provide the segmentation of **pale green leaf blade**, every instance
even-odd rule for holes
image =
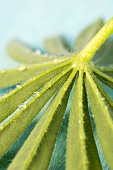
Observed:
[[[48,170],[53,170],[53,169],[55,170],[60,169],[58,170],[63,170],[65,169],[66,155],[66,151],[67,135],[68,120],[69,118],[69,110],[68,108],[63,118],[62,124],[59,130],[59,131],[55,145],[54,151],[53,151],[51,160],[49,166]],[[70,98],[69,100],[67,108],[68,106],[69,108],[70,102]],[[71,99],[71,96],[70,97]]]
[[[108,86],[113,89],[113,78],[107,75],[99,70],[95,68],[93,68],[94,75],[95,74],[98,78],[98,79]]]
[[[113,65],[112,64],[108,67],[100,66],[96,66],[97,69],[112,77],[113,77]]]
[[[97,149],[95,144],[92,130],[88,108],[87,98],[84,85],[83,84],[83,74],[80,70],[79,73],[78,77],[76,81],[75,88],[72,101],[72,106],[70,115],[69,119],[68,132],[67,146],[66,165],[66,169],[69,170],[75,170],[75,169],[79,170],[79,169],[83,170],[94,169],[98,170],[102,169],[98,156]]]
[[[113,121],[111,117],[107,107],[104,102],[94,81],[91,76],[87,71],[86,74],[86,78],[85,83],[86,81],[86,87],[88,95],[92,110],[92,112],[96,126],[97,133],[102,150],[103,153],[111,169],[113,169]]]
[[[108,103],[112,110],[113,112],[113,101],[112,100],[102,86],[101,84],[100,86],[100,84],[97,79],[97,78],[93,76],[93,78],[99,90],[104,98]]]
[[[65,65],[68,64],[69,60],[65,61],[66,62],[59,60],[60,61],[56,60],[58,61],[55,60],[55,61],[47,63],[41,64],[36,64],[28,66],[24,65],[21,65],[17,68],[5,70],[1,70],[0,73],[0,88],[1,88],[13,85],[19,83],[28,79],[32,77],[33,76],[35,76],[42,73],[59,64],[60,64],[60,63]]]
[[[70,73],[69,68],[68,70],[64,70],[64,72],[55,77],[55,78],[45,85],[39,93],[32,98],[31,99],[31,100],[26,103],[28,104],[22,105],[22,106],[17,112],[0,126],[0,158],[4,153],[13,143],[19,136],[24,130],[28,125],[35,117],[38,113],[44,106],[46,103],[50,98],[58,89],[67,79]]]
[[[8,46],[8,49],[7,50],[9,55],[14,59],[20,62],[28,64],[33,64],[47,62],[55,59],[54,58],[53,56],[49,56],[41,54],[38,54],[38,52],[32,51],[32,50],[21,43],[18,41],[14,40],[10,42]]]
[[[75,52],[78,52],[82,50],[93,37],[100,29],[103,25],[104,24],[102,19],[99,19],[99,20],[87,27],[78,37],[75,42]]]
[[[64,64],[60,64],[51,68],[43,73],[36,76],[37,77],[32,77],[26,82],[21,85],[17,85],[17,88],[16,88],[9,93],[4,96],[4,97],[0,99],[0,122],[1,122],[17,109],[19,105],[29,98],[33,93],[41,88],[45,83],[53,78],[58,74],[63,71],[63,70],[67,68],[68,69],[70,68],[71,70],[71,66],[67,65],[65,66]],[[11,101],[15,101],[16,102],[11,102]]]
[[[63,37],[60,36],[56,37],[58,36],[54,37],[51,37],[45,40],[44,45],[47,52],[51,54],[58,55],[69,55],[69,47],[66,41]]]
[[[95,64],[102,66],[104,66],[108,67],[112,65],[113,63],[113,40],[112,39],[108,39],[104,44],[105,44],[104,47],[105,48],[102,48],[101,56],[100,53],[98,56],[99,60],[97,60]],[[97,53],[98,55],[98,52]]]
[[[36,126],[26,142],[25,143],[20,151],[17,155],[17,156],[14,160],[9,168],[10,169],[17,169],[17,167],[20,167],[20,169],[27,169],[29,166],[30,168],[31,169],[37,169],[38,166],[38,170],[47,169],[48,165],[49,165],[50,157],[51,157],[58,131],[66,108],[68,99],[75,75],[77,70],[74,70],[71,74],[68,79],[62,87],[49,106]],[[49,139],[51,139],[51,146],[49,140]],[[32,142],[32,141],[34,141],[33,145]],[[27,153],[27,157],[25,156]],[[29,151],[28,149],[29,146]]]

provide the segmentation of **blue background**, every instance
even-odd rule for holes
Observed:
[[[67,36],[71,43],[73,42],[77,35],[86,26],[101,17],[105,19],[105,21],[109,20],[113,15],[113,0],[57,0],[18,0],[20,1],[14,0],[0,0],[0,69],[15,67],[19,65],[19,63],[13,60],[7,55],[6,50],[7,45],[9,41],[13,38],[17,38],[30,45],[34,47],[38,47],[43,49],[43,41],[46,37],[51,36],[58,34],[62,34]]]

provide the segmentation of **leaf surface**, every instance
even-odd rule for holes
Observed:
[[[29,98],[33,93],[37,93],[36,91],[40,89],[44,84],[53,78],[58,74],[64,70],[62,69],[66,69],[67,67],[69,71],[69,66],[68,65],[64,66],[61,64],[58,65],[53,67],[43,73],[38,75],[35,77],[33,77],[26,82],[21,85],[17,85],[17,88],[13,90],[9,93],[4,96],[0,101],[0,122],[1,122],[17,109],[19,105]],[[15,101],[14,103],[10,101]],[[70,67],[71,69],[71,66]]]
[[[102,19],[99,19],[99,20],[87,27],[78,37],[75,42],[75,52],[78,52],[82,50],[86,45],[93,37],[100,29],[103,25],[104,24]]]
[[[59,74],[59,75],[54,78],[56,79],[51,80],[49,83],[45,84],[45,87],[29,101],[25,104],[21,105],[21,109],[20,107],[15,114],[9,119],[3,123],[0,127],[0,158],[4,153],[12,144],[19,136],[33,119],[35,118],[39,111],[43,108],[46,103],[50,98],[58,89],[66,80],[68,77],[70,73],[69,70],[65,70],[64,74]],[[7,141],[6,139],[7,137]]]
[[[39,50],[37,51],[32,51],[32,50],[21,43],[18,41],[14,40],[10,42],[7,50],[9,55],[14,59],[20,62],[28,64],[33,64],[47,62],[55,59],[54,58],[53,56],[49,56],[41,54],[38,54]]]
[[[93,69],[94,73],[98,78],[98,79],[108,86],[113,89],[113,78],[109,76],[97,69]]]
[[[98,169],[98,170],[102,169],[98,156],[97,149],[94,140],[91,124],[88,110],[88,106],[86,94],[85,89],[83,83],[83,72],[81,71],[79,71],[79,73],[78,77],[76,81],[75,88],[72,101],[72,106],[70,115],[69,120],[68,131],[67,148],[66,165],[66,169],[69,170],[76,170],[74,169],[80,170],[78,169],[86,170],[91,169],[93,170]]]
[[[60,36],[56,37],[52,37],[45,40],[44,45],[47,52],[55,55],[61,55],[61,54],[65,55],[69,55],[69,46],[64,38]]]
[[[13,162],[9,168],[9,170],[12,169],[17,169],[17,167],[20,167],[20,169],[27,169],[29,165],[30,169],[37,169],[37,166],[39,170],[46,169],[47,169],[52,153],[55,143],[58,132],[67,104],[67,103],[71,88],[72,88],[73,80],[75,76],[75,69],[71,74],[68,79],[62,87],[51,103],[34,129],[28,139],[25,143],[22,148],[17,155]],[[51,137],[51,145],[49,140]],[[25,157],[26,153],[29,156]],[[32,142],[32,141],[34,141],[33,145]],[[29,151],[28,149],[29,147]]]
[[[86,86],[88,94],[90,104],[91,104],[92,111],[95,123],[96,123],[96,129],[97,133],[100,143],[102,150],[103,153],[111,169],[113,169],[113,159],[112,161],[113,155],[113,122],[107,107],[104,102],[94,81],[89,73],[87,71],[86,76]]]
[[[59,65],[60,66],[67,65],[71,62],[68,60],[64,61],[60,60],[58,62],[58,60],[56,61],[55,59],[55,61],[47,63],[41,64],[36,64],[28,66],[24,65],[20,65],[18,68],[6,70],[1,70],[0,73],[0,88],[9,86],[20,83],[21,82],[31,78],[33,75],[33,77],[38,75],[42,73],[43,73],[51,68],[55,68],[54,67]],[[10,76],[10,80],[9,78]]]

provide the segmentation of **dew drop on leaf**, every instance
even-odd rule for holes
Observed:
[[[42,54],[40,53],[42,52],[38,49],[34,52],[38,55]]]
[[[26,69],[26,66],[25,65],[21,65],[18,67],[19,71],[22,71]]]
[[[22,104],[18,106],[20,108],[18,109],[25,108],[26,108],[26,104]]]
[[[73,63],[72,68],[75,68],[77,64],[75,63]]]
[[[79,120],[79,123],[81,123],[81,120]]]
[[[64,90],[65,91],[68,89],[65,87]]]
[[[20,88],[22,86],[20,85],[16,85],[17,88]]]
[[[37,91],[34,92],[35,96],[40,96],[40,93]]]
[[[57,62],[58,60],[59,59],[54,59],[53,62]]]
[[[3,128],[3,126],[0,126],[0,132]]]

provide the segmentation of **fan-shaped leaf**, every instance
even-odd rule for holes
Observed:
[[[0,155],[1,157],[4,153],[12,144],[19,136],[24,130],[28,125],[35,117],[38,113],[43,107],[50,98],[57,90],[66,80],[70,73],[68,68],[68,70],[64,71],[64,76],[63,74],[59,74],[56,78],[50,81],[49,84],[45,84],[45,87],[26,104],[21,105],[15,114],[9,119],[2,124],[0,128]],[[7,137],[7,141],[6,139]]]
[[[36,51],[35,52],[33,51],[32,50],[21,43],[18,41],[14,40],[12,41],[11,41],[8,47],[8,51],[7,49],[9,55],[13,58],[20,62],[24,63],[33,64],[45,62],[49,61],[54,60],[54,57],[53,56],[49,56],[41,54],[37,54],[39,53]]]
[[[41,87],[42,86],[47,82],[53,78],[59,73],[63,71],[63,69],[65,69],[69,67],[68,65],[64,66],[61,65],[63,64],[59,64],[59,65],[53,67],[41,74],[35,77],[33,77],[23,84],[21,85],[17,85],[17,88],[12,91],[4,96],[5,97],[0,100],[0,122],[1,122],[11,114],[18,106],[18,105],[22,103],[30,97],[35,91],[40,89]],[[15,103],[14,103],[10,101],[15,101]],[[70,68],[71,70],[71,67]]]
[[[19,166],[21,170],[22,169],[26,169],[29,165],[30,163],[30,168],[33,169],[37,169],[37,165],[39,170],[46,169],[47,169],[50,159],[54,146],[59,127],[61,123],[66,107],[67,102],[69,95],[73,82],[73,80],[75,76],[76,70],[74,70],[71,74],[70,76],[59,92],[53,100],[40,120],[29,137],[25,144],[17,155],[9,169],[14,169],[16,170]],[[51,146],[48,140],[51,138]],[[25,157],[26,153],[29,156]],[[33,145],[32,143],[33,140]],[[29,151],[28,149],[29,146]],[[35,140],[34,138],[35,136]],[[24,160],[23,158],[24,156]]]

